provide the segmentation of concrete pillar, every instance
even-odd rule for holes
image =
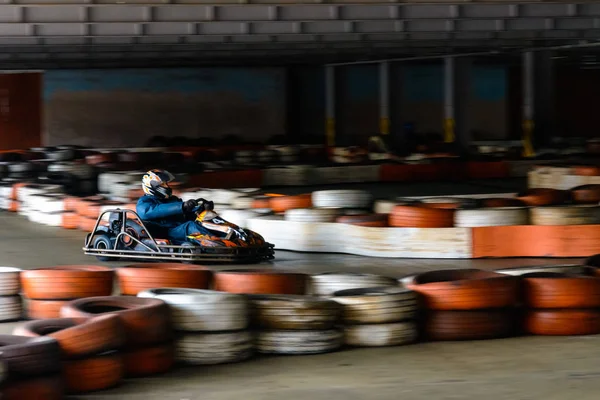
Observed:
[[[326,127],[325,127],[327,142],[328,146],[335,146],[335,133],[336,135],[335,121],[335,67],[331,66],[325,66],[325,82],[326,90],[325,88],[326,108]]]
[[[390,132],[390,93],[389,89],[390,85],[390,67],[389,62],[381,62],[379,66],[379,126],[380,134],[384,135],[388,135]]]
[[[533,52],[524,52],[523,55],[522,69],[523,99],[523,124],[522,129],[523,155],[526,157],[531,157],[535,155],[533,147],[534,119],[534,65],[534,57]]]
[[[455,61],[453,57],[445,57],[444,60],[444,141],[447,143],[451,143],[455,141],[455,117],[454,113],[455,89]]]

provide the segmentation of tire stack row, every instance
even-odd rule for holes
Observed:
[[[125,377],[131,378],[148,376],[166,372],[171,369],[175,362],[173,328],[170,308],[164,301],[156,299],[127,296],[107,296],[103,297],[91,297],[72,301],[61,308],[61,317],[66,318],[91,318],[100,314],[114,314],[120,318],[124,331],[124,351],[122,352]]]
[[[406,287],[417,292],[422,296],[425,310],[422,328],[422,333],[425,338],[432,341],[457,340],[474,340],[507,337],[515,334],[517,330],[518,313],[517,309],[519,305],[521,284],[520,278],[503,274],[472,269],[468,270],[452,270],[434,271],[416,275],[413,279],[406,282]]]
[[[65,395],[64,381],[61,373],[60,348],[58,343],[55,339],[44,337],[36,338],[8,335],[0,335],[0,367],[3,371],[4,379],[1,383],[1,399],[6,400],[62,400]]]
[[[113,283],[114,271],[109,268],[97,266],[88,266],[74,265],[21,271],[20,276],[23,293],[27,300],[27,318],[32,319],[60,318],[60,308],[72,300],[96,296],[109,296],[113,290]]]
[[[64,381],[67,393],[85,393],[110,388],[120,383],[124,376],[124,363],[121,351],[124,346],[124,329],[119,316],[109,314],[87,319],[57,318],[32,321],[19,326],[13,331],[14,335],[33,337],[48,337],[57,340],[61,349]]]
[[[21,319],[23,314],[22,299],[20,295],[20,276],[21,270],[17,268],[7,267],[0,267],[0,322],[3,322]]]
[[[193,365],[203,365],[239,362],[250,358],[254,353],[254,339],[252,334],[248,329],[249,322],[248,313],[248,302],[245,296],[206,290],[171,288],[158,288],[142,291],[137,296],[141,298],[152,298],[164,301],[169,305],[172,313],[174,328],[176,332],[175,355],[177,361]]]
[[[257,331],[257,348],[259,352],[267,354],[293,354],[298,355],[317,354],[335,351],[343,345],[343,331],[338,327],[341,315],[341,307],[334,301],[309,296],[279,295],[250,295],[251,319],[253,328]]]
[[[416,341],[418,337],[417,325],[415,321],[417,317],[418,306],[416,293],[405,288],[388,286],[358,289],[350,289],[334,292],[331,298],[343,306],[343,319],[345,335],[345,343],[350,346],[363,347],[371,347],[392,346],[412,343]]]

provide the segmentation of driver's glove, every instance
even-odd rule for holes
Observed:
[[[190,199],[183,203],[182,210],[183,208],[184,213],[188,213],[193,212],[196,207],[198,206],[198,202],[196,200]]]

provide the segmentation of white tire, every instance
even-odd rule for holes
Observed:
[[[340,215],[340,210],[333,208],[315,208],[313,209],[291,209],[285,211],[285,220],[289,221],[302,222],[334,222],[336,218]]]
[[[10,267],[0,267],[0,296],[8,296],[17,295],[20,291],[20,275],[21,269]]]
[[[389,323],[413,319],[416,317],[418,309],[416,293],[408,289],[399,287],[382,287],[380,288],[352,289],[335,292],[331,298],[343,305],[343,321],[347,324],[374,324]]]
[[[250,209],[252,208],[252,204],[254,200],[254,198],[249,196],[240,196],[232,201],[231,205],[233,209],[243,210]]]
[[[397,280],[393,278],[372,274],[348,273],[323,273],[310,276],[309,280],[310,284],[310,293],[316,296],[330,296],[335,292],[350,289],[360,289],[373,287],[394,286],[398,286]]]
[[[242,330],[247,328],[249,322],[248,313],[248,302],[245,296],[214,291],[205,290],[174,288],[159,288],[140,292],[137,297],[156,298],[164,301],[172,308],[173,321],[175,330],[193,332],[230,331]]]
[[[41,194],[29,196],[28,201],[28,207],[34,210],[46,213],[53,213],[66,211],[64,209],[64,200],[65,196],[61,194]]]
[[[515,276],[520,276],[525,274],[542,272],[563,273],[575,275],[593,276],[596,268],[583,265],[551,265],[547,266],[537,266],[513,268],[496,269],[494,272]]]
[[[531,217],[531,223],[534,225],[575,225],[600,224],[600,206],[596,205],[577,205],[575,206],[554,206],[534,207],[530,209]]]
[[[331,329],[341,320],[342,306],[336,302],[331,300],[307,296],[281,295],[249,295],[252,320],[252,325],[259,329],[270,330],[324,330]]]
[[[390,214],[395,206],[399,204],[400,203],[396,201],[382,200],[377,200],[379,201],[375,201],[374,208],[374,213],[379,214]]]
[[[22,318],[23,311],[22,300],[21,296],[17,295],[11,296],[0,296],[0,321],[5,321],[18,320]]]
[[[247,331],[241,331],[239,332],[215,333],[189,333],[181,334],[176,341],[175,348],[176,360],[189,364],[196,365],[203,365],[229,363],[239,362],[250,358],[254,353],[254,341],[251,333]]]
[[[258,333],[257,344],[257,349],[260,353],[273,354],[294,354],[301,355],[316,354],[330,352],[337,350],[343,345],[344,338],[343,331],[336,329],[331,330],[305,331],[287,331],[283,330],[277,331],[264,331]]]
[[[404,322],[383,324],[363,325],[347,325],[344,327],[345,339],[345,344],[358,347],[374,347],[393,346],[414,343],[418,336],[416,323],[412,322]]]
[[[360,190],[324,190],[322,191],[316,191],[312,193],[312,202],[314,207],[321,208],[331,207],[340,208],[370,209],[373,201],[372,195],[368,192]]]
[[[529,222],[529,210],[525,207],[500,207],[495,208],[464,210],[456,210],[454,219],[456,227],[475,227],[498,226],[504,226],[527,225]]]

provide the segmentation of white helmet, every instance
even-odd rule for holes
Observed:
[[[172,174],[167,171],[158,169],[154,169],[149,171],[143,176],[142,183],[142,187],[145,194],[154,196],[163,199],[169,198],[172,194],[172,190],[169,186],[168,183],[176,179]]]

